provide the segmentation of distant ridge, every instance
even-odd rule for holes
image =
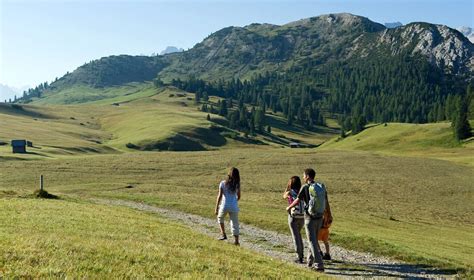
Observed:
[[[184,49],[175,47],[176,46],[170,46],[166,47],[166,49],[160,52],[160,55],[171,54],[171,53],[182,52],[184,51]]]
[[[465,36],[473,43],[474,43],[474,29],[470,27],[469,27],[464,26],[457,29],[459,31]]]
[[[396,28],[404,25],[402,23],[397,21],[398,22],[385,23],[384,26],[388,28]]]

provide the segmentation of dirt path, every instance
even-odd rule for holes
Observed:
[[[333,245],[331,248],[331,255],[334,260],[325,262],[326,274],[339,278],[399,278],[422,279],[452,279],[456,275],[446,275],[441,270],[404,263],[383,257],[374,256],[369,253],[363,253],[349,250]],[[245,224],[241,224],[241,246],[277,259],[292,263],[296,256],[293,248],[291,236],[265,230]],[[134,209],[158,214],[166,218],[177,221],[186,225],[197,231],[212,237],[217,237],[218,228],[215,220],[174,210],[160,208],[142,203],[122,200],[92,199],[95,203],[128,207]]]

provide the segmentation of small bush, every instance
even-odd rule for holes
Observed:
[[[55,195],[51,194],[44,190],[36,190],[34,193],[35,197],[39,198],[50,199],[58,199],[59,197]]]
[[[225,137],[233,139],[237,139],[238,138],[238,134],[235,132],[229,132],[225,131],[227,132],[222,132],[221,135]]]
[[[130,149],[139,149],[137,148],[139,147],[134,144],[129,142],[129,144],[128,142],[125,146]]]

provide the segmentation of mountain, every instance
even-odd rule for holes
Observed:
[[[421,56],[428,62],[444,72],[469,77],[474,73],[474,45],[459,32],[446,26],[426,23],[411,23],[391,30],[364,17],[344,13],[324,15],[300,20],[283,25],[261,24],[252,24],[242,27],[226,27],[212,34],[189,50],[155,57],[125,55],[105,57],[84,65],[52,84],[53,89],[78,83],[98,87],[110,86],[153,79],[158,74],[165,82],[175,78],[185,79],[191,76],[211,80],[239,78],[249,79],[256,75],[271,71],[282,73],[291,68],[309,61],[321,65],[337,61],[346,62],[381,56],[387,58],[407,54],[413,57]]]
[[[474,43],[474,30],[473,28],[464,26],[457,29],[459,31],[473,43]]]
[[[379,35],[376,43],[372,42],[368,44],[369,48],[373,47],[388,49],[392,55],[407,51],[414,55],[421,55],[427,59],[430,63],[436,65],[438,68],[443,69],[450,73],[472,75],[474,72],[474,46],[469,40],[456,30],[443,25],[436,25],[424,23],[411,23],[399,28],[386,30]],[[367,45],[364,49],[367,50]]]
[[[391,23],[385,23],[384,26],[388,28],[396,28],[404,25],[400,22],[393,22]]]
[[[165,67],[165,63],[160,57],[154,56],[140,56],[121,55],[115,56],[104,57],[83,65],[71,73],[68,73],[50,85],[51,90],[63,89],[75,85],[87,85],[93,87],[100,88],[120,85],[132,82],[138,82],[149,81],[155,78],[157,73],[161,71]]]
[[[465,74],[474,72],[473,45],[462,34],[445,26],[425,23],[412,23],[396,29],[388,29],[382,25],[371,21],[366,18],[349,14],[330,14],[302,20],[280,26],[265,24],[254,24],[243,27],[231,27],[225,28],[211,35],[191,49],[184,53],[159,74],[163,77],[178,77],[184,74],[213,80],[221,78],[228,79],[237,77],[247,79],[256,74],[266,71],[282,71],[305,61],[310,60],[323,64],[333,61],[347,61],[351,59],[364,59],[375,56],[395,56],[402,53],[407,53],[414,56],[421,55],[434,65],[453,74]]]
[[[161,52],[160,55],[164,55],[178,52],[183,52],[184,50],[185,49],[174,47],[176,46],[167,46],[169,47],[165,47],[167,48]]]
[[[439,121],[451,118],[453,109],[460,96],[466,93],[467,85],[474,75],[474,46],[462,33],[446,26],[417,22],[391,29],[364,17],[344,13],[324,15],[300,20],[283,25],[261,24],[252,24],[242,27],[228,27],[215,32],[187,51],[152,57],[126,55],[105,57],[82,66],[53,83],[45,91],[45,95],[62,94],[69,88],[80,85],[96,88],[105,88],[133,82],[151,81],[157,76],[156,85],[169,84],[186,91],[196,92],[198,96],[215,95],[269,108],[276,112],[282,112],[290,124],[294,119],[304,125],[324,124],[323,116],[352,118],[352,122],[376,121],[423,122]]]
[[[377,34],[386,28],[382,25],[371,21],[366,18],[345,14],[332,14],[297,21],[280,26],[268,24],[253,24],[243,27],[227,27],[212,34],[173,61],[170,65],[159,74],[166,79],[178,77],[183,74],[190,75],[212,80],[221,79],[240,78],[247,79],[256,74],[268,71],[280,71],[309,59],[316,60],[322,63],[340,59],[341,55],[347,57],[351,43],[361,35],[369,37],[373,34]]]
[[[0,84],[0,102],[11,99],[13,100],[15,96],[20,97],[21,93],[21,90],[14,88],[4,84]]]

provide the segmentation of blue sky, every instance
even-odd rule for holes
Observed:
[[[0,83],[18,87],[26,85],[33,85],[60,77],[67,71],[71,71],[88,61],[113,54],[147,54],[158,53],[169,45],[185,48],[190,48],[211,33],[227,26],[243,26],[255,22],[264,23],[282,24],[299,19],[328,13],[347,12],[363,16],[380,23],[399,21],[405,24],[414,21],[423,21],[447,25],[455,28],[461,26],[473,26],[473,1],[403,0],[318,1],[204,1],[120,1],[104,0],[100,1],[84,0],[66,1],[52,0],[46,1],[0,0]]]

